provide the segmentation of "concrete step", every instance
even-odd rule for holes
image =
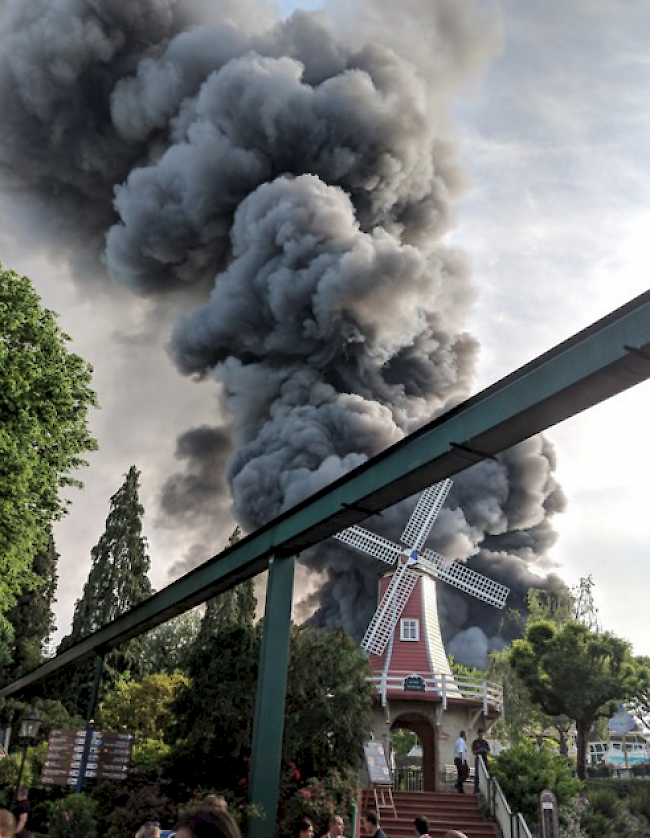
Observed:
[[[468,838],[501,838],[501,833],[497,825],[487,820],[480,809],[478,797],[472,794],[462,794],[446,792],[408,792],[400,791],[393,794],[397,817],[388,810],[380,810],[381,825],[388,838],[418,838],[413,823],[415,816],[424,816],[429,821],[429,838],[443,838],[448,831],[454,829],[464,832]],[[365,791],[361,796],[361,812],[375,809],[375,799],[372,792]]]

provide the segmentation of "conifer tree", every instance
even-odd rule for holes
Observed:
[[[102,627],[152,595],[152,587],[148,576],[150,565],[146,541],[142,534],[142,517],[144,510],[139,501],[139,471],[132,465],[120,490],[111,499],[111,508],[107,518],[105,531],[97,544],[91,551],[92,565],[81,599],[76,603],[70,640],[75,642]]]
[[[104,532],[96,546],[91,551],[92,565],[81,599],[76,603],[71,634],[64,638],[59,647],[59,652],[69,648],[80,640],[109,623],[153,594],[148,574],[150,565],[146,541],[142,534],[142,517],[144,511],[139,499],[139,471],[132,465],[119,491],[111,498],[111,505]],[[136,638],[108,655],[105,660],[102,687],[104,691],[108,690],[120,676],[138,677],[141,658],[140,639]],[[86,662],[78,666],[74,676],[66,675],[66,681],[61,686],[65,704],[74,712],[85,714],[93,676],[93,664]]]
[[[207,601],[204,615],[194,648],[195,652],[200,655],[205,649],[210,647],[223,629],[234,626],[253,626],[254,619],[257,602],[254,593],[254,584],[252,578],[233,588],[214,597]],[[229,538],[227,546],[231,546],[241,540],[241,530],[238,525]]]
[[[11,662],[2,672],[3,683],[7,683],[36,668],[43,660],[48,642],[55,627],[53,605],[57,582],[57,565],[59,556],[55,548],[54,539],[50,531],[48,540],[44,548],[35,555],[30,569],[37,582],[35,588],[24,591],[18,598],[16,604],[6,615],[14,633],[14,639],[11,650]]]

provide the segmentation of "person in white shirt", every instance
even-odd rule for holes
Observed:
[[[459,736],[454,745],[454,749],[453,754],[458,776],[457,778],[456,787],[459,793],[464,793],[464,782],[469,776],[469,766],[467,760],[468,754],[465,731],[461,730]]]
[[[343,818],[339,815],[334,814],[329,817],[327,825],[329,831],[322,838],[342,838],[344,830],[344,823]]]

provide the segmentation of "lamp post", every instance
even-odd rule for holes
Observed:
[[[19,736],[23,750],[16,786],[15,795],[16,802],[19,796],[26,758],[27,750],[28,746],[36,740],[41,724],[39,716],[37,712],[33,711],[20,722]]]

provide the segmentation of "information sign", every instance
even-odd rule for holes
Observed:
[[[86,744],[87,734],[86,730],[55,729],[50,732],[47,751],[40,779],[44,784],[75,785],[78,780]],[[100,779],[123,780],[127,777],[130,766],[133,736],[130,734],[105,732],[92,730],[83,779]]]
[[[392,785],[392,778],[382,741],[372,740],[364,745],[364,755],[369,777],[370,784],[383,786],[388,785]]]

